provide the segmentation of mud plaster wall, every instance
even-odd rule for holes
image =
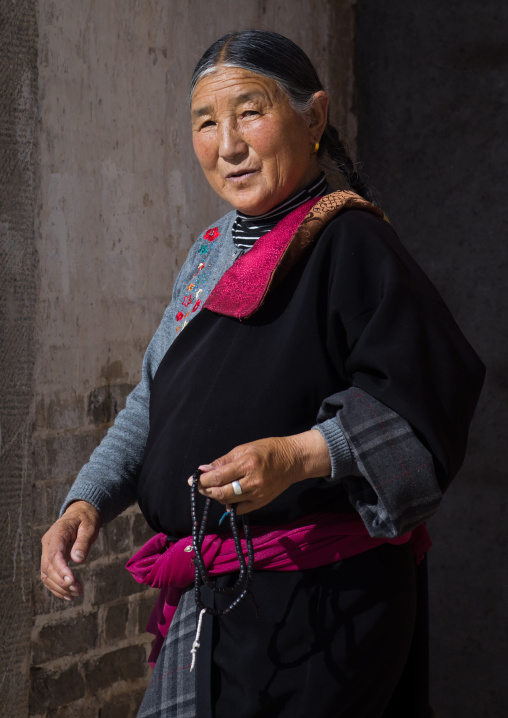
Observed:
[[[187,86],[193,66],[204,49],[225,31],[253,26],[277,30],[291,37],[309,53],[332,92],[336,119],[354,141],[355,120],[351,111],[353,25],[352,2],[235,2],[107,0],[15,2],[0,0],[2,44],[0,124],[3,157],[0,167],[2,262],[1,428],[2,432],[2,569],[2,640],[0,648],[3,705],[9,705],[9,718],[30,715],[115,718],[134,715],[147,680],[146,657],[151,638],[142,632],[155,597],[139,588],[122,568],[127,556],[148,537],[142,517],[132,508],[104,530],[80,574],[86,594],[69,607],[42,589],[38,580],[39,538],[53,520],[73,478],[105,432],[139,378],[142,355],[168,301],[173,281],[194,238],[226,209],[208,189],[192,154],[188,121]],[[31,658],[31,695],[28,709],[29,662]]]
[[[507,205],[506,198],[508,155],[507,129],[508,109],[508,6],[498,0],[409,3],[399,0],[388,3],[359,0],[356,7],[356,71],[358,123],[358,148],[365,170],[382,192],[388,214],[405,243],[437,285],[465,333],[487,365],[487,382],[472,429],[468,457],[430,528],[435,545],[430,555],[432,697],[439,718],[508,716],[508,683],[505,676],[508,651],[508,554],[507,505],[508,307],[506,287],[508,279]]]

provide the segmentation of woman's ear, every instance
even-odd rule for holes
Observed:
[[[326,126],[328,121],[329,95],[323,90],[314,93],[308,115],[309,128],[313,142],[319,142]]]

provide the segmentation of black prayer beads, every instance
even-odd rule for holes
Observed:
[[[197,517],[197,487],[201,471],[197,470],[193,475],[191,490],[191,506],[193,549],[195,554],[194,562],[195,568],[195,599],[197,607],[211,615],[220,616],[229,614],[249,592],[253,577],[254,567],[254,550],[251,537],[249,520],[247,515],[242,515],[243,528],[247,547],[248,564],[246,562],[242,548],[238,530],[235,504],[231,505],[229,512],[230,524],[240,568],[238,577],[233,586],[219,588],[215,581],[211,579],[205,566],[201,550],[205,535],[206,525],[212,499],[206,498],[202,519],[200,524]],[[205,606],[201,599],[201,584],[205,585],[213,592],[217,594],[232,594],[236,597],[227,608],[221,609]]]

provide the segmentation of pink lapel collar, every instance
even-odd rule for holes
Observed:
[[[297,208],[283,219],[269,232],[258,240],[250,251],[238,259],[225,273],[209,296],[203,307],[216,313],[240,319],[247,318],[260,308],[269,292],[283,280],[319,235],[323,229],[340,211],[353,208],[365,210],[383,217],[383,212],[351,191],[338,191],[320,198],[310,200]]]

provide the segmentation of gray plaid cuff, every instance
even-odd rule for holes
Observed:
[[[353,469],[342,475],[341,481],[352,504],[362,518],[371,536],[393,538],[413,529],[431,516],[436,510],[442,497],[435,473],[432,455],[415,435],[411,427],[406,420],[361,389],[353,387],[326,399],[317,420],[323,420],[317,426],[327,441],[332,459],[332,479],[346,469],[346,452],[339,448],[345,441],[353,458]],[[339,429],[335,432],[327,426],[334,422]],[[334,467],[334,456],[338,457]]]

